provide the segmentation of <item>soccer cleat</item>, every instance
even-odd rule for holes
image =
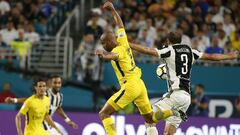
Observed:
[[[184,112],[180,110],[178,111],[183,122],[187,121],[188,117],[187,116],[185,112],[184,114]]]

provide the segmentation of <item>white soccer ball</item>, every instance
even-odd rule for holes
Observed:
[[[167,80],[168,78],[167,73],[167,69],[166,64],[161,64],[157,67],[156,72],[156,73],[158,77],[159,78],[163,80]]]

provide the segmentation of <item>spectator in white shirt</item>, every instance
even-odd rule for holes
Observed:
[[[28,24],[26,33],[25,34],[25,38],[32,44],[30,45],[35,45],[40,41],[40,37],[38,33],[37,32],[36,33],[32,24]]]
[[[192,46],[191,40],[189,36],[188,36],[183,33],[183,29],[179,26],[178,28],[177,26],[176,32],[177,32],[182,35],[181,42],[181,44],[185,44],[191,46]]]
[[[152,42],[153,42],[154,45],[154,43],[157,38],[157,34],[156,29],[153,25],[152,23],[152,19],[148,18],[146,21],[146,26],[141,29],[140,30],[138,34],[138,39],[142,39],[144,34],[143,35],[144,30],[147,30],[147,34],[146,39],[147,39]]]
[[[232,23],[232,20],[230,15],[229,14],[225,14],[224,17],[223,29],[228,37],[232,31],[233,33],[236,29],[235,25]]]
[[[202,51],[200,52],[204,52],[206,49],[206,48],[210,46],[210,41],[209,37],[205,36],[202,30],[198,30],[196,35],[197,36],[192,39],[195,40],[197,44],[196,47],[197,45],[197,50]]]
[[[0,13],[1,15],[5,15],[5,13],[9,12],[11,8],[10,7],[9,3],[8,2],[4,0],[0,0]]]
[[[220,29],[219,29],[217,33],[219,38],[219,47],[224,48],[225,48],[226,43],[227,45],[228,39],[228,38],[224,30]]]
[[[2,29],[0,32],[2,36],[4,42],[8,44],[9,46],[10,44],[14,39],[18,38],[18,34],[15,28],[14,29],[14,25],[12,21],[10,20],[7,24],[7,28],[6,29]]]
[[[103,29],[105,29],[105,28],[107,25],[107,21],[105,20],[101,17],[102,13],[101,9],[97,8],[95,8],[91,10],[92,14],[92,15],[91,19],[87,22],[87,26],[91,26],[94,21],[96,21],[98,26],[99,26]]]

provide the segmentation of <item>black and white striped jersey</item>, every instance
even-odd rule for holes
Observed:
[[[47,90],[45,94],[46,94],[47,97],[49,97],[50,103],[50,107],[49,114],[51,118],[55,112],[56,112],[57,108],[62,106],[63,98],[63,94],[59,92],[55,94],[53,92],[51,88]],[[49,129],[49,126],[45,120],[43,123],[43,125],[45,130]]]
[[[168,91],[182,89],[190,93],[190,79],[192,66],[195,60],[196,60],[202,57],[203,53],[200,52],[194,49],[193,49],[187,45],[183,44],[173,44],[175,45],[171,45],[162,49],[156,49],[160,58],[165,62],[167,66],[168,76],[168,87],[169,87]]]

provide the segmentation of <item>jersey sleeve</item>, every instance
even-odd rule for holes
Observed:
[[[157,51],[159,58],[166,58],[170,57],[171,53],[171,50],[168,48],[159,49],[155,48],[156,52]]]
[[[128,42],[127,35],[124,28],[121,28],[117,30],[117,42],[120,44],[118,45],[125,46],[129,46]]]
[[[199,52],[198,50],[193,49],[192,52],[193,52],[194,60],[197,60],[201,58],[203,54],[203,52]]]
[[[24,103],[20,110],[20,113],[24,114],[25,116],[26,114],[29,110],[30,106],[30,101],[32,101],[28,98]]]
[[[119,46],[115,47],[112,51],[112,53],[118,54],[119,55],[118,59],[122,59],[124,56],[124,47],[122,46]]]

